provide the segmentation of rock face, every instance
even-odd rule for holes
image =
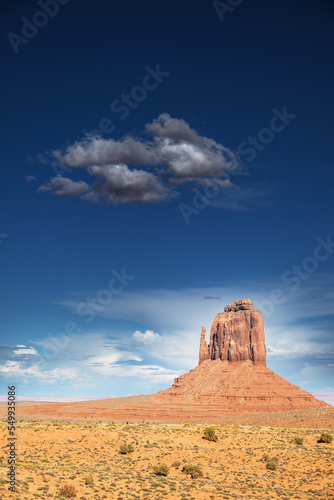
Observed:
[[[219,313],[213,321],[210,333],[210,341],[208,345],[205,338],[206,331],[203,326],[201,334],[198,366],[187,373],[175,379],[173,386],[156,394],[160,404],[191,405],[195,408],[200,408],[205,415],[220,415],[234,413],[268,412],[297,409],[319,408],[327,405],[299,387],[290,383],[267,368],[266,363],[266,351],[263,320],[261,311],[255,311],[250,299],[241,299],[224,308],[224,312]]]
[[[253,303],[248,299],[241,299],[224,308],[224,312],[218,314],[215,318],[212,324],[210,334],[210,341],[208,345],[205,339],[205,328],[202,328],[199,357],[199,364],[208,359],[215,360],[219,359],[223,361],[236,362],[250,360],[256,365],[261,365],[266,366],[266,352],[262,311],[254,311]]]

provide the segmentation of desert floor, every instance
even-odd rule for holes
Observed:
[[[326,426],[316,428],[295,428],[291,425],[299,419],[298,427],[305,426],[305,412],[293,412],[290,416],[290,428],[277,427],[277,416],[271,414],[272,426],[268,413],[266,425],[241,425],[226,423],[215,426],[218,442],[212,442],[202,438],[206,425],[187,423],[183,424],[121,423],[89,421],[37,421],[21,420],[16,424],[17,460],[16,469],[17,493],[8,492],[7,475],[8,469],[7,424],[4,419],[0,423],[1,434],[0,469],[0,499],[15,498],[22,500],[65,498],[58,493],[65,485],[74,486],[76,493],[75,500],[108,499],[122,500],[195,499],[205,500],[238,498],[249,499],[291,498],[296,499],[334,499],[333,469],[334,442],[327,444],[317,442],[323,430],[334,435],[333,428]],[[181,471],[184,465],[199,465],[204,476],[193,479]],[[170,468],[167,477],[154,474],[153,466],[166,463]],[[125,442],[133,445],[134,451],[127,454],[120,454],[120,445]],[[277,470],[267,470],[266,463],[271,457],[278,465]],[[303,445],[294,444],[295,438],[303,438]],[[333,414],[332,406],[327,412]]]

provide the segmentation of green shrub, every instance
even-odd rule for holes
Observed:
[[[128,444],[125,442],[120,446],[120,453],[122,454],[126,454],[130,453],[134,451],[134,447],[132,443]]]
[[[91,475],[87,477],[85,477],[84,481],[86,486],[87,485],[94,485],[94,481],[92,476]]]
[[[196,465],[185,465],[182,470],[183,473],[190,475],[192,479],[193,479],[204,476],[200,466]]]
[[[264,461],[268,463],[269,462],[276,462],[277,464],[278,460],[278,457],[276,456],[271,456],[267,454],[264,454],[262,458],[262,461]]]
[[[332,442],[333,438],[329,433],[322,433],[319,440],[318,439],[318,443],[326,443],[328,444]]]
[[[266,467],[267,469],[272,470],[277,470],[278,466],[276,462],[274,461],[269,461],[268,463],[267,461]]]
[[[299,445],[303,445],[304,440],[303,437],[296,437],[294,440],[294,444]]]
[[[216,442],[218,441],[218,437],[215,432],[215,428],[213,427],[209,427],[204,430],[204,438],[210,441],[214,441]]]
[[[65,485],[60,489],[59,494],[61,496],[67,498],[72,498],[76,497],[77,493],[75,487],[72,485]]]
[[[158,475],[167,476],[169,472],[169,466],[164,463],[163,463],[160,465],[153,466],[153,470],[154,474]]]

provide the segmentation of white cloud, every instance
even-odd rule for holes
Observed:
[[[96,365],[105,366],[114,365],[118,362],[127,360],[142,361],[143,358],[133,353],[126,351],[117,351],[115,350],[112,354],[106,355],[91,356],[87,358],[86,363],[89,366],[98,366]]]
[[[32,347],[26,348],[26,346],[17,345],[19,346],[16,346],[20,349],[13,350],[13,354],[20,355],[25,354],[38,355],[38,352]]]
[[[123,365],[98,366],[93,368],[93,370],[105,376],[124,377],[128,378],[130,377],[138,379],[149,379],[153,385],[157,383],[173,383],[174,378],[178,377],[184,372],[171,369],[158,365],[137,365],[121,364]]]
[[[143,333],[137,330],[133,333],[133,339],[138,342],[141,342],[145,344],[150,344],[157,341],[161,340],[161,336],[157,333],[156,333],[152,330],[147,330]]]
[[[72,380],[77,377],[77,373],[75,369],[71,368],[55,368],[50,370],[40,371],[40,366],[36,363],[28,367],[24,366],[21,362],[17,361],[7,361],[4,365],[0,365],[0,374],[7,378],[20,379],[25,378],[42,379],[51,383],[58,381]]]
[[[76,384],[80,381],[82,385],[98,383],[102,376],[114,381],[132,378],[137,382],[141,379],[154,385],[158,383],[172,383],[174,378],[180,375],[185,370],[179,370],[156,363],[147,363],[147,359],[151,357],[154,349],[149,352],[149,347],[161,341],[161,336],[157,333],[148,330],[143,333],[138,331],[126,338],[119,334],[117,339],[110,339],[106,333],[86,333],[79,335],[59,337],[48,337],[35,342],[41,349],[41,355],[35,350],[37,360],[13,361],[8,359],[5,364],[0,365],[0,375],[7,378],[13,378],[26,382],[37,380],[44,385],[53,384],[57,382]],[[49,349],[54,341],[59,347],[56,353]],[[167,346],[167,337],[162,340]],[[50,353],[50,358],[45,354]],[[131,363],[133,360],[136,364]]]

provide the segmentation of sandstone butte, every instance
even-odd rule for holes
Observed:
[[[223,411],[244,412],[261,412],[316,408],[327,406],[324,402],[318,400],[310,394],[271,371],[266,364],[266,351],[263,316],[261,311],[256,311],[250,299],[241,299],[225,307],[224,312],[218,313],[211,326],[209,345],[205,340],[206,329],[202,328],[199,353],[199,363],[196,368],[176,379],[171,388],[158,393],[161,399],[172,402],[181,401],[213,405]]]
[[[198,366],[187,373],[175,379],[172,387],[147,396],[143,395],[77,403],[66,403],[21,407],[19,416],[26,417],[31,416],[61,418],[80,418],[141,421],[148,420],[167,422],[189,421],[198,422],[218,421],[229,415],[264,414],[268,412],[284,412],[290,410],[330,409],[329,405],[315,398],[310,394],[271,371],[266,365],[266,349],[262,311],[255,311],[252,302],[248,299],[242,299],[234,302],[215,317],[211,327],[209,345],[205,338],[205,327],[201,333]]]

